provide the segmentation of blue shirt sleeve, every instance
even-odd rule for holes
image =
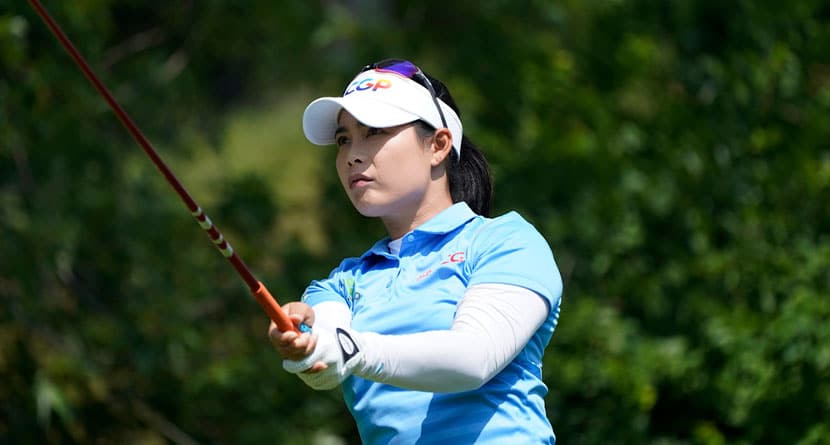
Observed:
[[[345,302],[352,309],[351,292],[347,289],[349,281],[354,282],[348,277],[344,277],[344,261],[341,265],[333,270],[325,280],[313,280],[305,290],[302,296],[301,301],[311,306],[324,302],[329,301]],[[352,283],[351,288],[355,287]]]
[[[562,280],[549,245],[539,232],[516,212],[511,212],[485,223],[475,237],[469,248],[466,264],[470,278],[468,286],[486,283],[496,283],[520,286],[536,292],[548,302],[550,309],[558,308],[562,292]]]

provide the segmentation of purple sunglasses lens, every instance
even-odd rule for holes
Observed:
[[[406,61],[397,61],[388,65],[382,65],[374,68],[376,71],[396,73],[411,79],[412,77],[421,70],[416,66],[410,62]]]
[[[393,73],[398,74],[410,79],[414,80],[428,90],[440,116],[443,127],[447,127],[446,119],[440,106],[434,89],[430,81],[421,71],[418,67],[411,62],[405,60],[389,59],[366,66],[361,72],[372,69],[376,71]]]

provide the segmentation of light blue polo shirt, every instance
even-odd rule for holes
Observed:
[[[449,207],[404,237],[398,256],[388,250],[389,238],[382,239],[360,257],[346,259],[324,280],[312,281],[302,299],[311,306],[326,301],[344,301],[353,313],[352,329],[385,334],[405,334],[451,328],[457,304],[469,286],[485,283],[512,284],[532,290],[545,299],[551,309],[546,320],[515,359],[502,371],[479,389],[455,393],[432,393],[402,389],[352,376],[342,383],[344,398],[355,419],[364,444],[553,444],[554,436],[545,412],[544,399],[547,389],[541,378],[542,356],[558,321],[562,282],[549,245],[536,229],[514,211],[493,219],[476,215],[463,201]]]

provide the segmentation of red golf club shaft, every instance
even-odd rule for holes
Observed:
[[[104,98],[118,118],[167,180],[180,197],[200,225],[208,234],[211,239],[223,255],[227,258],[250,289],[255,298],[269,317],[281,331],[299,331],[281,308],[262,282],[258,281],[246,265],[201,208],[193,199],[176,177],[163,161],[147,139],[95,74],[87,63],[61,29],[38,0],[28,0],[61,44],[74,60],[87,78]]]

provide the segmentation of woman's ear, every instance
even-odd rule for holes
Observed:
[[[432,138],[430,147],[432,151],[432,157],[431,166],[435,167],[441,164],[449,155],[452,149],[452,136],[448,128],[442,128],[437,130],[436,130]]]

